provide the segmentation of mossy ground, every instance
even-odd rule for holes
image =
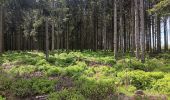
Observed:
[[[94,52],[90,51],[85,51],[81,52],[77,51],[56,51],[50,52],[50,55],[48,61],[45,60],[45,56],[43,52],[34,51],[20,52],[9,51],[2,54],[0,54],[0,100],[4,98],[15,100],[23,100],[26,98],[33,98],[39,95],[44,95],[50,100],[106,100],[110,98],[116,98],[116,94],[123,93],[129,96],[133,95],[135,91],[140,89],[144,91],[148,94],[164,94],[168,96],[170,95],[170,53],[159,54],[155,56],[147,56],[146,61],[144,64],[137,60],[132,55],[126,54],[125,56],[121,57],[117,61],[115,60],[112,52],[108,51],[107,52],[101,51]]]

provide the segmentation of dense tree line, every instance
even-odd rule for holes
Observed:
[[[168,49],[168,24],[169,22],[168,11],[170,3],[169,0],[103,0],[5,0],[5,2],[1,0],[0,13],[0,51],[5,50],[46,50],[47,57],[48,59],[48,50],[60,49],[73,50],[82,50],[86,49],[93,50],[113,50],[116,58],[119,52],[120,53],[130,52],[136,54],[136,58],[144,60],[146,52],[152,53],[154,52],[158,53],[162,50],[167,51]],[[164,43],[164,48],[162,48],[161,33],[163,29]],[[161,27],[163,22],[163,28]]]

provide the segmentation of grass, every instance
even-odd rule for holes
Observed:
[[[145,65],[137,60],[132,56],[127,55],[121,58],[121,57],[117,61],[115,60],[112,52],[108,51],[107,52],[101,51],[94,52],[90,51],[82,51],[84,52],[76,51],[56,51],[50,52],[50,58],[46,62],[44,53],[36,51],[32,52],[27,51],[23,52],[10,51],[0,54],[0,95],[9,99],[8,96],[13,97],[13,100],[17,100],[19,98],[30,98],[34,97],[38,95],[44,95],[51,100],[56,100],[56,98],[59,100],[67,99],[74,100],[87,100],[85,99],[94,100],[101,100],[111,98],[115,98],[117,93],[122,93],[128,96],[133,96],[136,90],[141,89],[147,94],[164,94],[169,96],[170,92],[170,82],[169,78],[170,72],[170,54],[166,53],[152,56],[147,56]]]

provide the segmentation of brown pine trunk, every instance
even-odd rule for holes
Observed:
[[[161,52],[161,30],[160,27],[161,29],[160,24],[160,18],[161,17],[157,16],[157,51],[158,53]]]
[[[150,25],[149,35],[150,39],[149,37],[149,52],[152,52],[152,46],[151,33],[151,27]]]
[[[3,8],[4,7],[0,6],[0,54],[3,50]]]
[[[164,50],[167,51],[168,50],[167,37],[168,37],[167,32],[167,18],[164,18]]]
[[[141,52],[142,50],[141,60],[144,64],[145,60],[145,35],[144,31],[145,33],[144,19],[144,0],[140,0],[140,17],[141,23],[140,21],[141,27],[141,31],[140,29],[141,33]]]
[[[55,28],[54,24],[54,20],[52,23],[52,36],[51,34],[52,38],[52,42],[51,40],[52,44],[52,46],[51,50],[54,50],[55,36],[54,33],[55,35],[54,26]]]
[[[57,43],[57,49],[60,49],[60,41],[62,34],[61,36],[61,32],[57,31],[56,35],[57,37],[56,43],[57,41],[56,45]],[[55,26],[59,29],[60,29],[59,25]]]
[[[169,30],[168,31],[169,33],[167,37],[167,44],[168,46],[167,47],[169,51],[170,48],[170,44],[169,46],[170,42],[169,39],[170,41],[170,16],[169,18],[169,22],[168,20],[169,26]]]
[[[107,40],[106,42],[107,38],[106,27],[106,21],[107,23],[106,19],[106,15],[105,6],[107,5],[104,5],[104,9],[103,18],[103,43],[104,49],[106,52],[107,44]]]
[[[117,45],[117,0],[115,0],[114,3],[114,52],[115,60],[117,57],[117,48],[118,50]]]
[[[46,16],[45,21],[45,28],[46,40],[45,38],[46,42],[46,60],[48,60],[49,56],[49,40],[48,27],[48,18]]]
[[[132,6],[131,11],[132,20],[131,23],[131,29],[132,39],[132,43],[131,46],[132,44],[131,51],[134,55],[135,45],[135,19],[134,21],[135,17],[134,6],[134,1],[132,1],[131,6]]]
[[[155,22],[154,17],[152,17],[152,52],[156,51],[155,50],[155,24],[154,26]]]
[[[139,31],[139,14],[138,10],[139,12],[138,5],[138,0],[135,0],[135,39],[136,43],[135,41],[136,45],[136,58],[139,59],[140,57],[139,53],[140,47],[140,38],[139,34],[140,36]]]
[[[55,29],[54,17],[53,19],[54,15],[52,11],[52,17],[51,15],[52,21],[52,31],[51,38],[52,36],[51,45],[52,43],[51,47],[52,45],[51,50],[54,50],[55,37],[54,33],[55,35],[54,27]],[[55,6],[54,4],[54,0],[52,0],[52,5],[51,6],[53,10]]]
[[[124,41],[124,38],[123,33],[124,35],[124,31],[123,28],[124,30],[123,25],[123,1],[120,1],[120,49],[122,53],[122,55],[124,55],[124,51],[123,47],[124,49],[124,43],[123,45]]]
[[[120,17],[120,35],[121,33],[120,38],[120,47],[123,54],[124,52],[123,48],[124,48],[123,42],[124,43],[123,30],[123,23],[122,14]]]

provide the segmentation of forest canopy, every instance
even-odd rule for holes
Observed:
[[[154,12],[161,14],[165,14],[166,15],[170,13],[170,9],[169,11],[170,7],[170,1],[168,0],[162,0],[154,6],[150,11],[151,12],[156,13]]]

